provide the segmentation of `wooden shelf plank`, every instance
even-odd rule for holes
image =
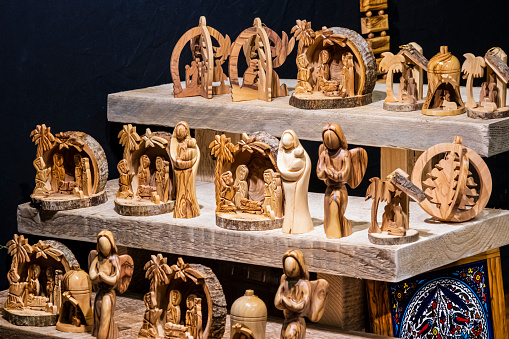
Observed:
[[[289,105],[289,97],[279,97],[270,102],[258,100],[232,103],[230,94],[214,96],[211,100],[200,97],[174,98],[172,92],[173,85],[169,84],[136,90],[110,94],[108,98],[108,120],[114,122],[166,126],[175,126],[179,121],[186,120],[191,128],[216,130],[235,133],[252,132],[263,130],[279,137],[284,130],[293,128],[301,139],[321,141],[321,128],[328,122],[339,122],[349,143],[361,145],[419,150],[424,150],[438,143],[452,142],[454,135],[463,135],[463,144],[483,156],[491,156],[509,150],[509,118],[486,120],[468,118],[465,114],[448,117],[423,116],[420,112],[392,112],[383,110],[382,106],[385,95],[385,84],[377,82],[373,96],[373,104],[354,108],[319,110],[302,110]],[[292,93],[296,80],[284,80]],[[479,88],[474,88],[474,96],[478,98]],[[465,87],[461,87],[463,97],[466,97]],[[425,93],[428,86],[424,86]]]
[[[509,211],[503,210],[486,209],[472,221],[456,224],[434,223],[424,211],[413,202],[410,207],[410,227],[420,230],[420,240],[411,244],[392,246],[383,246],[371,244],[366,233],[369,226],[371,203],[359,197],[350,197],[345,216],[352,221],[354,235],[341,239],[326,239],[323,229],[323,194],[309,193],[309,207],[316,226],[313,232],[300,235],[283,234],[280,229],[267,231],[245,232],[225,230],[215,225],[214,184],[198,182],[197,193],[202,215],[192,219],[173,219],[172,214],[144,217],[119,216],[113,209],[113,198],[119,181],[111,180],[107,186],[109,201],[105,204],[89,208],[51,213],[41,213],[26,203],[18,206],[18,232],[49,237],[95,242],[97,233],[103,229],[108,229],[114,232],[118,245],[169,253],[280,268],[282,256],[287,249],[299,249],[304,253],[310,271],[365,279],[396,282],[488,250],[509,244]]]

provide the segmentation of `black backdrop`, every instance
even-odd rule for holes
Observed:
[[[0,78],[1,145],[0,187],[1,224],[0,243],[5,244],[16,231],[16,205],[27,201],[34,186],[35,171],[32,165],[36,149],[28,135],[36,124],[46,123],[54,131],[80,130],[90,134],[102,144],[108,158],[111,178],[117,178],[116,165],[122,155],[116,136],[121,126],[106,121],[106,105],[108,93],[146,87],[170,82],[169,59],[173,46],[186,30],[197,25],[200,15],[206,15],[208,23],[233,40],[259,16],[266,25],[278,32],[289,32],[296,19],[306,19],[312,22],[313,28],[341,26],[360,31],[359,0],[343,1],[209,1],[119,0],[97,1],[6,0],[2,2],[0,13]],[[482,56],[491,47],[498,46],[509,52],[509,42],[506,36],[508,18],[507,1],[438,0],[412,1],[389,0],[391,50],[396,53],[399,45],[412,41],[419,42],[428,58],[437,53],[441,44],[448,45],[450,51],[463,61],[463,54],[469,52]],[[509,166],[509,153],[487,159],[495,182],[493,194],[489,206],[509,209],[509,181],[505,175]],[[295,51],[278,71],[281,78],[296,78]],[[6,288],[6,268],[10,261],[5,250],[0,250],[0,289]],[[379,150],[370,148],[370,175],[377,175]],[[312,157],[319,146],[315,143],[304,143]],[[320,192],[323,187],[315,180],[310,187]],[[354,193],[360,195],[364,193],[361,189]],[[30,237],[33,244],[36,237]]]

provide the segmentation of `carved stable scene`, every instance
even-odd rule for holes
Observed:
[[[199,25],[187,31],[178,41],[173,50],[171,57],[170,66],[171,74],[174,86],[173,91],[174,97],[179,98],[200,95],[205,98],[212,98],[212,95],[229,93],[229,87],[227,83],[228,78],[224,73],[222,66],[229,54],[231,43],[229,36],[223,36],[220,32],[206,24],[206,19],[202,16],[199,21]],[[179,61],[182,51],[188,42],[192,56],[191,64],[185,65],[185,88],[182,87],[179,68]],[[213,46],[212,37],[216,40],[218,46]],[[219,85],[214,86],[214,83],[219,83]]]
[[[146,309],[143,319],[143,323],[138,335],[138,339],[218,339],[223,337],[226,319],[226,303],[221,285],[210,268],[197,264],[187,264],[180,257],[175,265],[169,266],[165,257],[161,254],[151,255],[151,260],[147,262],[144,268],[146,272],[145,277],[150,280],[150,290],[144,297]]]
[[[447,46],[440,46],[440,52],[430,59],[428,66],[428,70],[427,74],[428,80],[428,90],[426,98],[422,108],[423,115],[440,116],[449,116],[461,114],[465,112],[465,106],[462,100],[460,92],[460,88],[461,70],[459,60],[449,52]]]
[[[7,251],[12,257],[12,263],[7,275],[9,286],[8,296],[4,306],[4,318],[14,324],[24,326],[55,326],[63,303],[62,286],[62,276],[70,271],[72,266],[78,264],[72,252],[65,246],[59,242],[50,240],[40,241],[34,245],[29,245],[28,240],[22,235],[15,234],[13,239],[7,243]]]
[[[43,124],[37,126],[31,133],[32,141],[37,145],[36,158],[33,162],[36,172],[35,181],[36,185],[31,196],[33,205],[38,208],[55,211],[73,209],[93,206],[101,204],[108,200],[104,190],[108,177],[108,166],[104,151],[98,142],[86,133],[73,131],[57,133],[53,135],[50,128]]]
[[[244,296],[240,297],[232,304],[230,312],[230,339],[265,339],[266,335],[267,313],[267,308],[264,302],[260,298],[255,295],[253,290],[246,290]]]
[[[293,27],[291,31],[298,43],[298,48],[296,61],[298,69],[297,78],[297,85],[294,93],[290,99],[290,105],[300,108],[310,109],[355,107],[372,103],[372,93],[375,84],[377,68],[374,56],[365,39],[357,33],[346,28],[336,27],[329,28],[325,27],[315,32],[311,27],[311,23],[304,20],[297,20],[297,25]]]
[[[118,135],[119,143],[124,147],[123,158],[118,164],[117,168],[119,172],[119,188],[116,194],[115,203],[115,211],[122,215],[139,216],[156,215],[171,212],[174,207],[174,189],[172,167],[170,160],[170,152],[171,134],[166,132],[152,132],[147,128],[145,134],[140,137],[136,131],[136,127],[129,124],[124,126]]]
[[[268,230],[282,227],[284,218],[283,203],[283,190],[281,178],[276,161],[277,161],[279,140],[265,132],[257,132],[250,135],[243,134],[242,139],[235,146],[225,134],[215,136],[215,140],[210,143],[211,154],[217,158],[215,175],[216,215],[216,225],[223,228],[235,230]]]
[[[382,53],[382,59],[379,66],[381,72],[387,73],[386,82],[386,91],[387,95],[383,105],[383,109],[391,111],[403,111],[407,112],[421,110],[424,103],[423,94],[423,71],[427,71],[428,64],[428,60],[424,57],[422,48],[417,43],[413,42],[402,46],[400,51],[396,56],[389,52]],[[393,78],[395,73],[401,73],[398,88],[397,95],[394,94],[393,83]]]
[[[507,55],[502,49],[497,47],[489,50],[484,57],[476,57],[470,53],[464,54],[465,60],[462,66],[462,70],[464,73],[464,78],[467,78],[467,101],[465,104],[467,115],[472,118],[488,119],[501,118],[509,116],[509,108],[506,104],[507,86],[509,79],[509,68],[507,65]],[[483,76],[484,72],[484,68],[486,68],[486,79],[481,86],[481,90],[478,103],[475,100],[473,94],[473,78],[479,78]]]

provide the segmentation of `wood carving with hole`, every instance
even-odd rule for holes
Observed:
[[[276,294],[274,303],[277,309],[283,310],[285,318],[281,332],[280,339],[305,339],[306,327],[305,317],[314,322],[319,321],[324,313],[329,284],[325,279],[319,279],[311,282],[308,269],[301,251],[297,250],[288,250],[283,257],[283,274],[280,280],[280,284]]]
[[[122,255],[118,255],[118,250],[112,232],[104,230],[97,235],[97,245],[96,250],[91,251],[88,258],[89,270],[90,279],[97,289],[94,305],[92,336],[101,339],[116,339],[119,335],[119,329],[115,322],[114,318],[116,299],[116,292],[123,294],[127,289],[131,281],[134,269],[134,263],[132,257],[126,254]]]
[[[174,183],[170,161],[170,152],[171,134],[166,132],[152,132],[148,127],[145,134],[140,137],[136,131],[136,127],[129,124],[124,126],[118,135],[119,143],[124,147],[123,158],[118,164],[117,168],[119,172],[119,188],[116,194],[115,203],[115,211],[121,215],[136,216],[144,216],[161,214],[171,212],[174,207]]]
[[[509,68],[507,65],[507,56],[501,48],[493,48],[488,51],[484,58],[480,57],[476,57],[470,53],[464,54],[465,60],[462,66],[462,70],[464,73],[464,78],[467,78],[467,101],[465,105],[468,116],[472,118],[487,119],[501,118],[509,116],[509,109],[506,105],[507,82],[509,81]],[[473,78],[478,78],[483,76],[485,67],[487,67],[486,74],[486,80],[482,83],[480,95],[478,104],[473,97]]]
[[[73,266],[78,264],[72,252],[65,246],[59,242],[51,240],[40,241],[34,245],[30,245],[24,236],[15,234],[13,239],[7,243],[7,251],[12,257],[12,262],[7,277],[9,284],[8,295],[4,305],[4,318],[11,323],[21,326],[53,326],[57,323],[58,315],[64,303],[62,292],[62,275],[70,271]],[[83,314],[88,314],[85,303],[83,305]],[[78,315],[82,321],[86,320]]]
[[[253,26],[242,31],[233,44],[231,50],[229,60],[229,71],[232,99],[234,102],[238,101],[253,100],[258,99],[271,102],[272,94],[273,59],[270,42],[267,32],[259,18],[255,18]],[[247,68],[243,75],[242,85],[240,86],[238,72],[239,56],[241,49],[243,49],[247,66]],[[278,51],[281,59],[286,52],[282,49]],[[278,85],[276,89],[278,94],[281,89]]]
[[[331,123],[324,126],[322,133],[323,142],[319,148],[319,158],[316,171],[319,179],[325,181],[327,188],[325,192],[324,203],[324,230],[327,237],[334,239],[348,236],[352,234],[352,228],[350,222],[344,215],[348,201],[348,195],[346,184],[355,189],[361,182],[367,167],[367,152],[362,148],[356,148],[348,151],[348,144],[341,128],[337,123]]]
[[[425,199],[425,195],[423,191],[418,188],[408,179],[409,175],[400,169],[397,169],[384,180],[377,177],[371,178],[366,194],[366,200],[373,199],[371,213],[371,225],[368,231],[368,238],[372,243],[382,245],[396,245],[408,243],[418,240],[420,234],[417,230],[409,228],[409,212],[403,203],[405,194],[420,202]],[[382,225],[380,228],[377,218],[378,209],[381,202],[386,204],[382,218]]]
[[[188,338],[201,339],[216,339],[223,338],[226,321],[226,302],[220,282],[210,268],[197,264],[187,264],[180,257],[175,265],[169,266],[166,258],[159,254],[151,256],[150,260],[143,266],[146,272],[145,277],[150,280],[150,290],[144,297],[146,308],[142,324],[137,339],[155,339],[159,338],[184,339]]]
[[[294,93],[290,99],[290,105],[300,108],[310,109],[355,107],[371,103],[371,98],[376,79],[376,64],[374,56],[365,39],[357,33],[346,28],[336,27],[329,28],[325,27],[318,31],[313,31],[311,23],[304,20],[297,20],[297,25],[293,27],[291,31],[298,42],[297,61],[298,70],[297,77],[298,82]]]
[[[222,66],[229,54],[231,42],[228,35],[224,36],[214,28],[206,25],[206,19],[202,16],[199,21],[199,25],[187,31],[179,40],[175,46],[171,56],[170,67],[174,88],[174,97],[179,98],[200,95],[205,98],[212,98],[212,94],[225,94],[230,91],[226,83],[227,77],[224,73]],[[185,88],[182,88],[179,70],[179,61],[181,53],[188,42],[191,50],[192,60],[190,64],[185,66]],[[220,46],[213,46],[212,41],[213,37]],[[213,86],[213,82],[219,82],[219,86]]]
[[[381,72],[387,73],[386,86],[386,91],[387,95],[383,105],[383,109],[391,111],[403,111],[407,112],[412,111],[421,110],[424,102],[423,95],[423,71],[427,71],[428,60],[423,55],[422,48],[417,44],[413,42],[401,47],[401,51],[395,56],[390,52],[386,52],[382,53],[382,59],[379,66]],[[401,73],[397,96],[394,94],[393,83],[393,75],[396,73]]]
[[[224,134],[215,136],[215,140],[210,143],[211,155],[217,158],[215,176],[216,210],[216,225],[226,229],[247,231],[252,230],[267,230],[283,227],[283,191],[281,179],[277,164],[279,140],[265,132],[257,132],[250,135],[243,134],[241,140],[235,145]]]
[[[35,181],[36,185],[31,198],[33,206],[45,210],[59,211],[94,206],[108,201],[104,190],[108,176],[108,165],[104,151],[98,142],[86,133],[73,131],[63,132],[53,135],[50,128],[43,124],[37,126],[31,133],[32,141],[37,145],[36,158],[33,162],[36,172]]]
[[[230,314],[230,339],[265,339],[267,319],[267,308],[264,302],[260,298],[255,295],[253,290],[246,290],[245,295],[239,298],[232,304]]]
[[[492,180],[490,172],[485,162],[476,152],[462,145],[462,137],[456,136],[453,143],[444,143],[435,145],[424,152],[418,159],[412,173],[412,182],[420,189],[424,189],[427,198],[419,204],[423,210],[438,220],[449,222],[460,222],[467,221],[475,217],[485,208],[492,191]],[[425,171],[428,166],[438,161],[429,172]]]
[[[196,195],[196,177],[200,159],[200,152],[196,140],[191,137],[189,125],[186,122],[182,121],[176,125],[171,139],[170,154],[171,163],[173,167],[174,181],[176,185],[175,202],[175,206],[173,216],[175,218],[193,218],[200,215],[200,210]]]
[[[289,94],[286,84],[280,84],[280,80],[278,75],[275,70],[275,68],[280,67],[285,61],[287,57],[292,51],[294,47],[295,41],[295,37],[292,37],[289,41],[287,33],[283,31],[281,37],[274,31],[268,27],[264,26],[264,28],[267,34],[268,38],[271,43],[272,69],[271,98],[281,97],[290,95]],[[246,60],[249,65],[247,53],[246,56]]]
[[[439,116],[448,116],[461,114],[465,112],[465,106],[462,100],[461,95],[459,90],[460,86],[461,70],[459,60],[449,52],[447,46],[440,46],[440,52],[431,59],[428,64],[428,92],[422,108],[422,113],[426,115]]]

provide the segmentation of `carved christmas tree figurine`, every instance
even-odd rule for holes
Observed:
[[[176,124],[172,137],[172,141],[170,151],[170,157],[173,168],[174,178],[176,185],[176,193],[174,214],[174,218],[192,218],[200,215],[200,209],[197,201],[195,184],[197,171],[200,159],[200,153],[195,139],[190,136],[190,129],[187,123],[183,121]]]
[[[440,46],[440,52],[431,59],[428,64],[428,92],[421,112],[426,115],[443,116],[457,115],[464,113],[465,107],[459,90],[460,86],[461,71],[458,59],[449,52],[447,46]]]
[[[98,205],[108,201],[104,190],[108,176],[108,168],[106,158],[102,147],[90,136],[81,132],[64,132],[53,135],[49,127],[43,124],[37,126],[31,133],[32,140],[37,146],[36,158],[33,163],[36,170],[36,186],[31,196],[33,205],[38,208],[56,211],[80,208]]]
[[[97,237],[97,249],[90,252],[89,257],[89,272],[91,281],[97,287],[97,291],[94,304],[94,321],[92,331],[92,335],[100,339],[114,339],[118,338],[118,328],[114,321],[114,317],[116,298],[116,294],[115,290],[122,294],[127,290],[131,280],[134,268],[133,259],[128,255],[117,255],[118,252],[112,232],[105,230],[99,233]]]
[[[53,326],[57,323],[58,315],[61,307],[62,293],[60,286],[60,276],[62,272],[69,272],[72,266],[77,264],[75,257],[69,249],[59,242],[50,240],[40,241],[34,245],[29,245],[27,240],[23,235],[19,236],[15,234],[13,239],[7,243],[7,251],[12,257],[12,263],[7,275],[9,283],[8,295],[4,307],[4,318],[11,323],[22,326]]]
[[[118,163],[117,168],[119,172],[119,188],[116,195],[115,204],[115,211],[122,215],[139,216],[154,215],[171,212],[174,206],[173,193],[174,182],[170,167],[170,150],[171,134],[164,132],[153,132],[147,128],[145,134],[140,137],[137,133],[135,126],[128,124],[118,133],[119,142],[124,148],[123,159]]]
[[[347,143],[341,128],[337,123],[331,123],[324,126],[322,133],[323,142],[319,149],[319,158],[317,166],[317,174],[318,178],[325,181],[327,188],[325,194],[324,209],[324,230],[327,238],[339,238],[348,236],[352,234],[352,228],[349,221],[344,215],[348,201],[347,184],[353,188],[357,187],[361,182],[367,167],[367,154],[365,150],[361,148],[356,148],[349,151]]]
[[[501,48],[492,48],[486,54],[484,58],[480,57],[476,57],[470,53],[463,55],[466,59],[462,67],[464,74],[464,78],[467,78],[467,102],[465,105],[468,116],[474,118],[489,119],[506,117],[509,116],[509,109],[506,105],[507,82],[509,81],[509,68],[507,65],[507,56]],[[480,96],[478,105],[473,97],[473,78],[478,78],[483,76],[485,67],[487,67],[486,81],[482,83]]]
[[[174,97],[179,98],[200,95],[205,98],[212,98],[212,94],[225,94],[229,92],[229,88],[226,84],[227,78],[223,71],[222,66],[229,54],[231,42],[228,35],[224,36],[212,27],[206,25],[206,19],[202,16],[199,21],[199,26],[193,28],[189,30],[179,39],[172,52],[170,64],[171,73],[174,86]],[[179,70],[179,61],[181,52],[189,41],[192,56],[192,60],[190,64],[185,66],[185,88],[182,88]],[[215,39],[219,45],[218,47],[213,47],[211,38]],[[219,81],[219,86],[212,86]]]
[[[216,199],[216,223],[219,227],[235,230],[265,230],[283,227],[283,196],[280,177],[276,163],[277,155],[278,139],[265,132],[257,132],[251,135],[243,134],[241,141],[234,145],[224,134],[215,136],[215,140],[210,143],[211,154],[217,158],[215,177]]]
[[[380,63],[380,72],[387,73],[386,88],[387,95],[383,107],[385,110],[396,111],[411,111],[420,110],[424,102],[423,97],[423,70],[427,71],[428,60],[423,55],[422,48],[417,44],[413,42],[401,47],[401,51],[395,56],[390,52],[386,52],[382,53],[383,58]],[[401,73],[397,96],[394,95],[393,84],[393,73]]]
[[[283,257],[283,273],[278,290],[274,301],[276,308],[284,311],[285,320],[284,320],[280,338],[285,339],[305,339],[306,329],[305,317],[314,322],[319,321],[322,316],[325,309],[325,304],[328,291],[328,282],[322,278],[315,281],[309,281],[309,273],[302,252],[298,250],[288,250]]]
[[[462,137],[456,136],[452,144],[445,143],[436,145],[430,148],[419,157],[412,173],[412,181],[419,189],[423,188],[427,198],[419,204],[428,214],[442,221],[462,222],[472,219],[483,210],[489,199],[492,188],[492,182],[491,175],[487,166],[480,156],[469,148],[462,146]],[[433,168],[429,173],[422,173],[428,164],[435,156],[446,154]]]
[[[297,25],[293,27],[291,31],[298,42],[297,61],[298,70],[297,77],[298,82],[294,93],[290,99],[290,105],[300,108],[309,109],[353,107],[371,103],[371,96],[375,84],[377,71],[375,59],[365,39],[357,33],[346,28],[336,27],[329,28],[325,27],[318,31],[313,31],[311,23],[304,20],[297,20]]]
[[[180,257],[175,265],[169,266],[165,257],[161,254],[151,255],[151,259],[143,266],[146,271],[145,277],[150,280],[150,292],[145,295],[146,309],[142,327],[138,335],[138,339],[167,338],[183,339],[187,338],[208,339],[218,339],[223,337],[226,318],[226,303],[221,286],[213,272],[207,267],[195,264],[186,264]]]

